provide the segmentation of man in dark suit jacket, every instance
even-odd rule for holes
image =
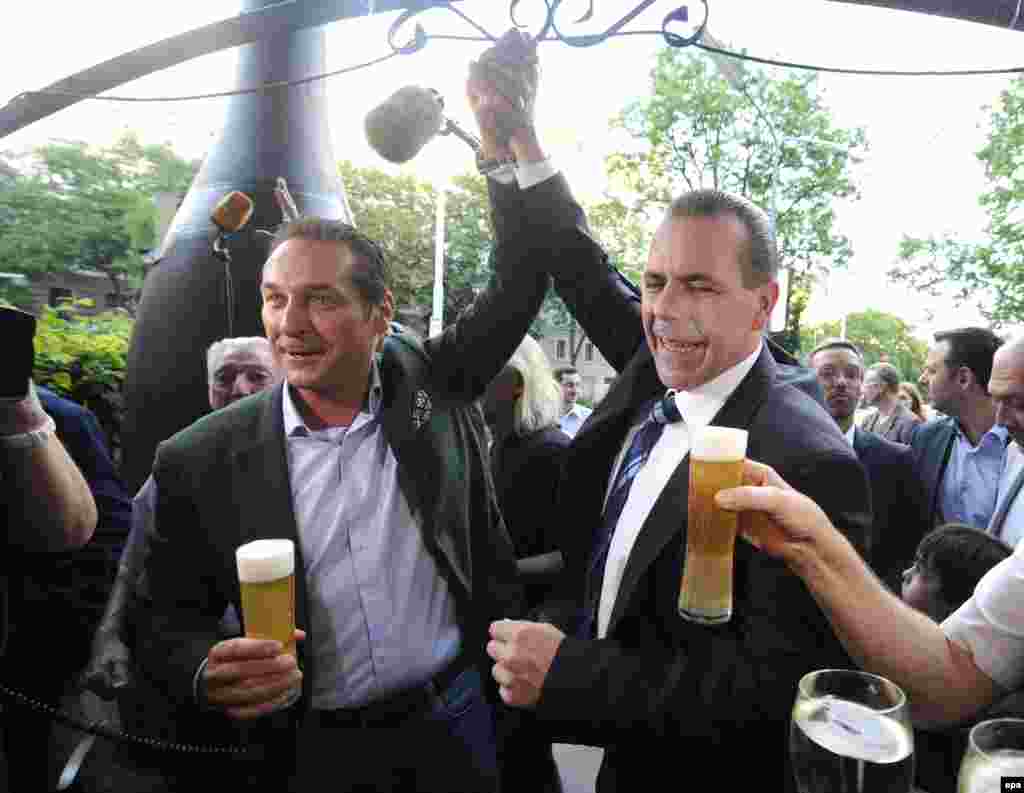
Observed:
[[[995,510],[998,485],[1004,465],[1008,437],[1006,429],[995,424],[995,410],[988,388],[994,357],[1003,340],[986,328],[969,327],[937,332],[920,379],[927,388],[932,407],[944,416],[916,426],[910,440],[916,469],[923,488],[930,524],[935,526],[945,522],[957,522],[983,529],[987,527]]]
[[[635,481],[612,534],[603,571],[597,561],[605,495],[645,404],[670,388],[686,422],[748,429],[747,456],[782,466],[810,492],[863,550],[870,525],[868,484],[855,455],[821,405],[779,375],[778,356],[790,367],[794,361],[762,340],[778,295],[776,251],[767,216],[742,198],[705,190],[689,194],[676,201],[655,237],[639,300],[591,236],[562,176],[555,174],[527,189],[491,183],[498,232],[521,238],[544,228],[550,233],[528,252],[551,269],[559,295],[620,376],[570,447],[559,497],[563,525],[577,528],[565,537],[567,603],[553,605],[546,615],[558,624],[506,620],[492,625],[489,648],[504,701],[533,711],[554,740],[606,747],[597,791],[632,790],[644,779],[727,775],[743,747],[757,747],[759,780],[775,791],[794,789],[786,748],[791,708],[799,679],[811,669],[851,664],[804,586],[784,568],[740,540],[735,546],[733,616],[725,625],[705,626],[681,619],[677,609],[687,526],[689,425],[667,427]],[[544,155],[529,124],[514,130],[509,144],[517,164],[543,169]]]
[[[865,370],[862,356],[855,345],[844,339],[828,339],[818,345],[808,357],[808,362],[815,372],[824,392],[826,407],[854,449],[869,478],[873,517],[870,555],[872,568],[894,592],[899,592],[903,570],[912,562],[916,546],[928,527],[922,491],[914,469],[910,447],[889,441],[854,424],[854,411],[860,399]]]
[[[145,569],[149,591],[137,638],[139,663],[191,724],[224,729],[233,720],[252,726],[246,733],[270,752],[296,745],[292,721],[300,722],[299,759],[283,758],[313,779],[328,764],[334,789],[485,792],[495,786],[494,706],[500,704],[484,649],[489,621],[521,612],[522,594],[511,543],[498,510],[487,463],[482,416],[475,402],[523,337],[544,298],[548,276],[526,270],[512,242],[495,253],[495,278],[453,326],[422,344],[406,334],[388,334],[393,311],[379,248],[344,223],[308,218],[285,226],[263,273],[264,324],[286,382],[205,417],[159,446],[153,473],[157,490],[156,539]],[[227,603],[232,602],[244,620],[235,565],[235,548],[258,538],[292,538],[296,551],[296,625],[305,632],[297,662],[274,643],[250,638],[219,639],[217,627]],[[339,586],[366,611],[366,630],[343,634],[353,615],[336,612]],[[325,513],[317,505],[348,489],[366,496]],[[334,454],[331,446],[354,450],[337,465],[316,469],[317,454]],[[275,712],[278,702],[301,684],[301,698],[288,713]],[[372,653],[372,666],[346,651],[345,640]],[[345,752],[342,767],[317,752],[333,745]],[[387,671],[405,681],[398,689],[374,677]],[[412,605],[428,624],[407,625]],[[395,561],[393,567],[372,564],[378,558]],[[387,554],[404,547],[400,560]]]

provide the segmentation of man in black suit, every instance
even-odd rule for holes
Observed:
[[[730,779],[734,762],[745,751],[756,751],[759,778],[771,790],[793,790],[786,743],[791,709],[799,678],[812,669],[851,664],[807,590],[784,567],[756,553],[745,541],[736,542],[733,617],[723,626],[704,626],[681,619],[677,607],[687,530],[688,454],[691,428],[712,424],[749,430],[748,457],[780,465],[810,491],[859,548],[866,546],[870,523],[868,484],[862,468],[826,410],[792,383],[792,358],[763,339],[778,293],[776,247],[767,216],[743,198],[713,191],[691,192],[674,201],[653,241],[640,295],[609,263],[604,251],[588,234],[582,211],[542,152],[531,125],[495,91],[489,100],[512,128],[507,149],[486,154],[547,175],[529,186],[489,183],[499,237],[523,240],[530,263],[542,261],[554,276],[556,289],[586,333],[621,375],[569,448],[559,501],[566,537],[565,600],[545,608],[550,622],[503,621],[492,624],[489,651],[504,702],[532,710],[554,740],[606,748],[597,791],[632,790],[647,778]],[[684,420],[665,428],[636,477],[620,514],[603,527],[605,495],[619,478],[617,460],[631,447],[652,400],[665,396],[667,387]],[[801,376],[816,389],[812,372]]]
[[[818,345],[810,354],[808,362],[814,370],[823,389],[827,408],[852,446],[867,473],[870,485],[873,516],[870,557],[873,570],[894,591],[899,592],[902,570],[912,562],[916,546],[928,526],[920,484],[913,467],[913,459],[909,446],[889,441],[854,424],[854,411],[860,399],[865,372],[862,356],[855,345],[846,340],[830,339]]]
[[[957,522],[982,529],[987,527],[995,511],[999,480],[1004,467],[1009,436],[1005,428],[996,424],[994,406],[988,390],[994,355],[1003,341],[988,328],[968,327],[936,333],[919,381],[927,388],[932,408],[944,415],[916,427],[910,440],[915,464],[924,494],[931,526],[947,522]]]

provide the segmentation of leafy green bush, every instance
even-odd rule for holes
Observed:
[[[125,311],[112,311],[90,316],[81,314],[79,308],[91,307],[91,300],[68,301],[57,308],[45,307],[39,318],[35,340],[36,355],[34,377],[36,381],[69,398],[74,398],[76,392],[112,390],[120,392],[124,379],[127,354],[133,320]]]
[[[82,314],[79,309],[93,306],[90,300],[67,301],[56,308],[45,307],[38,319],[35,347],[36,352],[33,378],[35,382],[92,410],[105,430],[114,458],[118,459],[123,408],[122,391],[125,376],[127,355],[133,323],[132,317],[122,309],[92,315]]]

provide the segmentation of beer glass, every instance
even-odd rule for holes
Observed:
[[[1001,779],[1007,777],[1024,777],[1024,719],[1000,718],[980,722],[970,730],[966,752],[962,761],[958,778],[958,793],[978,793],[990,791],[1001,791],[1009,789],[1001,785]]]
[[[236,549],[236,556],[241,593],[242,617],[246,638],[279,640],[285,653],[296,655],[295,622],[294,543],[289,539],[255,540]],[[295,690],[281,704],[282,708],[292,703],[299,697],[299,690]]]
[[[694,431],[691,443],[686,548],[678,606],[680,617],[703,624],[720,624],[728,621],[732,614],[733,554],[739,514],[722,509],[714,502],[717,491],[741,485],[748,433],[744,430],[708,426]]]
[[[791,718],[790,733],[790,756],[798,793],[911,793],[914,776],[913,733],[905,696],[899,687],[882,677],[854,670],[821,670],[808,673],[800,680]]]

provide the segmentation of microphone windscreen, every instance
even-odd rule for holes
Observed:
[[[239,231],[247,225],[253,213],[253,201],[247,194],[237,191],[233,191],[222,198],[217,204],[211,214],[211,221],[227,234]]]
[[[371,147],[386,160],[395,163],[403,163],[413,158],[441,129],[443,122],[443,104],[438,94],[430,89],[417,86],[406,86],[396,92],[383,103],[372,110],[365,119],[365,129],[367,140]]]

